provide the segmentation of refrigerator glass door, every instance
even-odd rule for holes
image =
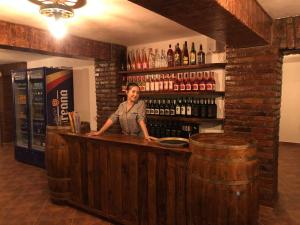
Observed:
[[[28,148],[28,139],[29,133],[28,118],[27,91],[27,85],[26,72],[15,72],[11,75],[13,75],[13,80],[14,102],[14,108],[16,120],[15,121],[15,128],[16,136],[15,134],[16,142],[15,140],[16,146],[17,146],[25,148]]]
[[[44,77],[44,72],[41,68],[41,70],[34,70],[28,71],[29,81],[29,95],[30,117],[30,123],[31,131],[30,135],[31,145],[32,149],[37,150],[44,151],[45,147],[46,128],[45,119],[45,100]]]

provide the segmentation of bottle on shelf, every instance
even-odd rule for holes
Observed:
[[[163,91],[164,89],[164,74],[160,74],[159,77],[160,75],[159,84],[159,91]]]
[[[156,100],[156,103],[154,107],[154,113],[155,115],[159,115],[160,111],[160,100],[158,100],[160,99]]]
[[[164,115],[166,116],[170,116],[170,108],[171,106],[170,99],[167,99],[164,109]]]
[[[187,99],[186,108],[186,117],[192,117],[192,103],[190,98]]]
[[[149,48],[149,52],[148,57],[149,68],[151,69],[155,68],[155,56],[153,52],[152,48]]]
[[[174,67],[174,52],[171,47],[171,43],[169,46],[168,52],[167,50],[167,55],[168,67]]]
[[[137,70],[141,70],[142,68],[142,62],[140,54],[140,50],[138,48],[136,51],[136,68]]]
[[[131,54],[131,66],[132,70],[136,70],[136,60],[134,51],[132,49],[130,56]]]
[[[174,58],[174,62],[175,66],[181,66],[182,64],[182,55],[181,50],[179,46],[179,44],[178,42],[175,48]]]
[[[146,52],[144,48],[142,50],[142,68],[143,70],[148,69],[149,69],[149,60],[148,60]]]
[[[200,117],[203,118],[207,118],[207,103],[206,99],[201,99],[200,102],[201,107],[200,108]]]
[[[155,49],[155,68],[160,68],[161,66],[161,59],[158,49]]]
[[[186,72],[188,73],[185,73],[186,81],[185,87],[186,91],[191,91],[192,89],[192,85],[190,77],[190,73]]]
[[[163,90],[166,91],[170,90],[169,89],[169,81],[170,77],[169,79],[169,74],[164,74],[163,86]]]
[[[205,72],[205,89],[208,91],[212,91],[212,81],[211,80],[208,72]]]
[[[189,54],[187,45],[187,41],[186,40],[183,46],[183,55],[182,59],[183,57],[183,63],[181,63],[185,66],[189,65]]]
[[[185,91],[186,89],[185,82],[185,78],[183,73],[180,73],[178,74],[179,78],[179,90],[181,91]]]
[[[199,117],[199,98],[198,100],[194,98],[195,99],[190,100],[192,101],[192,113],[191,111],[192,117],[197,118]]]
[[[180,112],[182,117],[185,117],[186,115],[186,100],[183,98],[180,106],[181,110],[181,112]]]
[[[177,72],[175,79],[174,78],[173,90],[175,91],[179,91],[180,87],[179,89],[180,84],[179,81],[180,77],[179,79],[180,74],[178,73]]]
[[[131,61],[130,52],[128,52],[127,57],[127,71],[131,71],[132,69]]]
[[[160,66],[164,68],[167,67],[168,67],[168,61],[167,56],[165,52],[166,51],[162,49],[161,52],[161,60],[160,61],[161,65]]]
[[[152,100],[150,106],[150,115],[155,115],[155,110],[156,100]]]
[[[216,83],[214,74],[214,70],[213,72],[212,70],[210,78],[211,79],[212,87],[212,91],[215,91],[216,87]]]
[[[170,73],[172,74],[169,74],[168,85],[168,89],[169,91],[173,91],[174,89],[174,73]]]
[[[196,65],[197,61],[196,63],[196,56],[195,45],[193,41],[192,44],[192,45],[190,53],[190,65]]]
[[[196,72],[192,72],[190,73],[192,86],[192,91],[198,91],[199,89],[199,88],[198,74],[196,74]]]
[[[201,72],[199,86],[199,90],[201,91],[205,91],[206,89],[206,84],[204,72]]]
[[[176,103],[175,108],[175,115],[177,116],[181,116],[181,100],[179,99],[178,98],[176,102],[175,105]]]
[[[155,76],[154,89],[154,91],[157,92],[159,91],[159,88],[160,84],[159,86],[160,80],[160,76],[161,75],[157,74],[153,76]]]
[[[145,91],[148,92],[151,90],[150,87],[151,82],[149,81],[151,81],[150,78],[151,78],[150,75],[145,75]]]
[[[197,55],[198,61],[198,65],[206,64],[205,63],[205,53],[203,51],[202,44],[200,44],[200,48],[198,54]]]
[[[170,106],[170,116],[175,116],[176,114],[176,101],[174,98]]]
[[[140,91],[143,92],[146,90],[146,85],[145,76],[140,76],[140,83],[139,88],[140,86]]]

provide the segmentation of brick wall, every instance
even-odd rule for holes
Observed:
[[[126,48],[122,46],[114,45],[111,50],[112,54],[111,55],[110,60],[103,61],[95,60],[95,74],[96,92],[97,114],[97,127],[99,130],[109,116],[114,112],[115,112],[118,107],[120,100],[118,94],[121,90],[121,78],[118,74],[118,72],[121,68],[122,62],[124,62],[124,54],[126,60]],[[117,122],[107,132],[114,133],[120,133],[120,128]]]
[[[258,146],[258,156],[260,163],[260,200],[262,204],[272,205],[277,196],[278,152],[279,128],[281,93],[282,55],[277,47],[264,46],[260,47],[233,49],[227,49],[227,57],[228,63],[226,67],[226,84],[225,105],[226,119],[224,128],[226,133],[236,133],[243,136],[252,137],[257,140]]]
[[[274,21],[273,30],[273,35],[272,44],[281,48],[279,49],[286,50],[290,50],[295,49],[300,50],[300,16],[296,16],[298,17],[291,17],[280,19],[278,19]]]

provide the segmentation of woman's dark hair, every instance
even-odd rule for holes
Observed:
[[[126,89],[128,91],[134,87],[138,87],[139,89],[139,85],[136,83],[135,83],[131,82],[133,83],[128,83]]]

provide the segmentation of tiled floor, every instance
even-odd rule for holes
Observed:
[[[110,223],[70,207],[66,206],[59,206],[51,203],[48,197],[46,172],[41,169],[20,163],[14,160],[13,154],[13,150],[11,146],[0,147],[0,225],[114,225]],[[278,205],[275,209],[265,207],[261,207],[260,212],[260,225],[300,225],[300,146],[288,145],[285,144],[280,146],[279,171],[279,189],[280,195]]]

